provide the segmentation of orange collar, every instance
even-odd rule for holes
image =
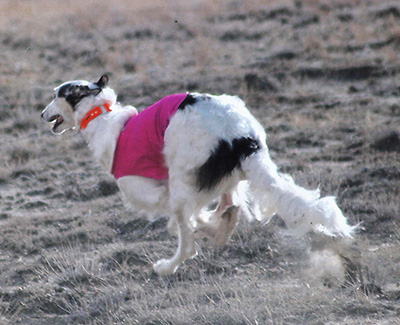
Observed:
[[[103,113],[101,106],[97,106],[91,110],[86,114],[81,123],[81,129],[85,129],[90,121],[91,121]],[[111,112],[110,105],[111,104],[106,103],[102,105],[106,110],[106,111]]]

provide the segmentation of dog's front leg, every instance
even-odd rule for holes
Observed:
[[[181,263],[187,259],[195,257],[197,254],[195,247],[194,236],[193,230],[188,226],[185,217],[182,212],[176,212],[176,220],[178,227],[178,247],[176,252],[174,256],[170,259],[162,259],[154,264],[154,269],[158,274],[163,275],[170,275],[176,272]]]

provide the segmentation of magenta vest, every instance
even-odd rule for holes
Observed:
[[[112,169],[112,173],[116,179],[129,175],[136,175],[159,180],[168,179],[168,169],[166,166],[163,153],[164,145],[164,135],[172,117],[176,112],[181,103],[185,100],[188,94],[176,94],[165,97],[151,106],[129,119],[119,137],[117,142]]]

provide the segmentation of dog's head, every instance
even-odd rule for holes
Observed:
[[[59,134],[76,126],[78,122],[76,119],[76,113],[80,106],[85,102],[91,103],[95,97],[98,96],[107,85],[109,79],[107,75],[103,75],[98,81],[94,83],[83,80],[75,80],[66,82],[54,89],[55,92],[53,101],[44,109],[41,116],[45,121],[54,123],[52,130],[53,133]],[[60,124],[63,124],[63,129],[59,130]]]

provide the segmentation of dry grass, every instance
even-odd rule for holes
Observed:
[[[398,33],[399,19],[394,2],[335,1],[180,1],[22,1],[0,1],[0,106],[1,158],[0,169],[0,323],[11,324],[399,324],[399,203],[400,187],[398,170],[399,150],[373,150],[372,145],[387,131],[399,131]],[[297,182],[309,188],[320,186],[323,194],[334,194],[351,223],[364,222],[353,244],[341,245],[312,236],[300,239],[290,236],[278,218],[266,226],[243,223],[228,245],[219,249],[202,241],[200,257],[186,263],[173,277],[157,277],[151,269],[152,262],[175,252],[175,240],[165,231],[166,219],[151,222],[125,209],[111,179],[97,166],[79,135],[51,136],[47,125],[40,121],[40,112],[52,97],[52,88],[70,78],[96,79],[103,72],[110,72],[112,86],[118,91],[122,102],[144,107],[169,93],[191,90],[206,92],[239,94],[267,129],[271,154],[282,170],[293,175]],[[345,70],[366,65],[367,71],[356,77]],[[376,69],[368,76],[368,66]],[[257,76],[249,82],[248,73]]]

